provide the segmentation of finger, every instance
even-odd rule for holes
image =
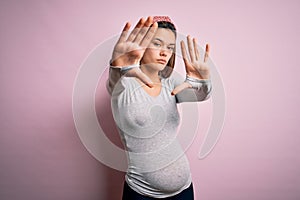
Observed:
[[[153,23],[153,17],[151,16],[149,16],[146,21],[145,24],[145,26],[150,27]]]
[[[197,61],[200,60],[200,52],[198,47],[196,38],[193,38],[193,42],[195,53],[195,57]]]
[[[140,32],[139,32],[134,40],[135,43],[140,44],[140,43],[146,34],[153,21],[153,18],[149,16],[144,24],[145,25],[141,28]]]
[[[154,84],[150,78],[144,73],[141,71],[138,73],[137,74],[137,78],[138,78],[145,84],[149,87],[151,88],[155,85]]]
[[[206,44],[206,48],[204,58],[204,62],[207,62],[208,61],[210,48],[209,44]]]
[[[146,48],[151,41],[157,30],[158,26],[157,22],[155,22],[148,30],[148,31],[142,40],[140,44],[140,46]]]
[[[184,82],[183,83],[176,87],[171,93],[171,95],[175,95],[179,93],[180,92],[185,89],[193,87],[189,84],[190,83]]]
[[[134,68],[130,70],[126,73],[126,76],[133,77],[135,77],[139,79],[146,85],[151,88],[151,87],[155,86],[154,85],[151,79],[144,73],[139,69],[141,68]]]
[[[182,41],[180,42],[181,46],[182,56],[186,67],[189,63],[187,54],[186,47],[184,41]]]
[[[124,42],[126,40],[128,31],[129,31],[130,27],[131,26],[129,22],[127,22],[124,27],[120,36],[117,42],[118,43]]]
[[[192,40],[189,34],[187,37],[188,50],[190,55],[191,61],[192,62],[196,61],[195,60],[195,52],[193,48]]]
[[[143,18],[141,18],[138,23],[137,23],[135,27],[130,34],[127,40],[127,41],[132,42],[136,37],[136,36],[139,32],[141,28],[141,26],[142,28],[145,22],[145,19]]]

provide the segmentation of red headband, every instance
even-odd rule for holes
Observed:
[[[174,23],[171,21],[170,17],[166,16],[154,16],[153,19],[153,23],[158,22],[169,22],[170,23],[175,27]]]

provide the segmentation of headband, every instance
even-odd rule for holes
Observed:
[[[170,23],[176,28],[174,24],[171,20],[169,16],[154,16],[153,19],[153,23],[158,22],[169,22]]]

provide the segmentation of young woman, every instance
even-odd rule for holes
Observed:
[[[123,200],[146,200],[155,199],[190,200],[194,199],[193,187],[188,160],[175,136],[180,121],[177,104],[183,102],[190,102],[203,101],[209,98],[211,91],[210,71],[207,63],[210,46],[206,45],[205,58],[201,59],[196,39],[187,35],[187,47],[181,40],[181,49],[186,71],[186,79],[182,81],[179,77],[171,76],[175,64],[176,36],[176,28],[168,16],[156,16],[145,19],[141,18],[133,30],[129,34],[130,24],[126,23],[121,35],[114,48],[112,58],[110,62],[109,78],[107,82],[107,88],[111,96],[113,116],[126,150],[128,158],[128,168],[125,178],[123,193]]]

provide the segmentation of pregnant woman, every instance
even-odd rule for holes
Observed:
[[[184,102],[196,102],[203,101],[209,98],[212,90],[209,67],[207,63],[209,55],[209,46],[206,45],[204,57],[201,58],[196,39],[187,35],[187,48],[184,41],[180,42],[186,73],[185,79],[174,75],[173,70],[175,64],[176,36],[176,28],[168,16],[156,16],[155,17],[141,18],[132,31],[129,33],[130,23],[126,24],[114,48],[110,63],[109,76],[107,83],[107,89],[111,96],[111,100],[113,116],[126,151],[128,160],[128,167],[124,182],[123,195],[123,200],[148,200],[158,199],[181,200],[194,200],[194,194],[192,181],[188,159],[176,138],[177,130],[180,120],[177,104]]]

